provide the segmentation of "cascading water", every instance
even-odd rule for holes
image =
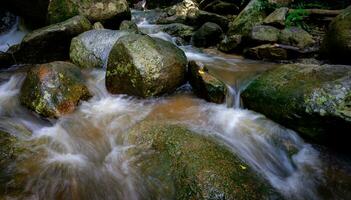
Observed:
[[[281,126],[267,119],[260,114],[239,108],[240,104],[240,91],[247,86],[256,75],[272,67],[271,63],[260,63],[249,61],[236,57],[229,57],[209,51],[201,52],[197,49],[190,46],[180,46],[186,54],[189,60],[195,60],[204,63],[210,72],[228,85],[229,97],[228,102],[230,109],[225,105],[219,105],[208,103],[189,94],[186,89],[168,97],[146,100],[142,100],[122,95],[112,95],[107,92],[105,86],[105,70],[84,70],[89,89],[93,96],[90,100],[81,104],[76,112],[56,120],[44,120],[21,107],[18,100],[20,87],[25,75],[20,71],[14,69],[0,74],[0,130],[4,130],[31,144],[31,152],[22,156],[18,161],[20,177],[25,180],[25,190],[17,196],[7,198],[29,199],[152,199],[154,193],[158,192],[162,199],[172,199],[156,180],[154,185],[145,185],[143,178],[133,165],[134,160],[141,159],[146,155],[142,153],[132,156],[129,152],[135,147],[124,140],[127,130],[139,122],[148,119],[160,120],[185,125],[200,134],[204,134],[224,144],[263,177],[287,199],[319,199],[323,198],[319,191],[319,187],[324,184],[324,165],[329,164],[321,162],[319,152],[310,145],[304,142],[296,133]],[[167,35],[174,42],[173,38],[165,33],[157,34],[157,25],[153,25],[144,20],[136,20],[134,14],[134,20],[138,21],[142,29],[147,28],[153,36]]]

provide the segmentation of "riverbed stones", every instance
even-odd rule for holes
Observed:
[[[65,21],[57,24],[55,24],[35,30],[24,37],[20,45],[11,49],[13,55],[17,63],[42,63],[49,62],[57,60],[67,60],[69,57],[69,51],[72,38],[92,28],[91,24],[88,19],[82,16],[76,16]],[[16,50],[12,49],[16,48]]]
[[[280,30],[274,27],[264,25],[254,26],[250,34],[250,38],[253,42],[258,43],[273,43],[278,41],[280,34]]]
[[[197,47],[206,47],[213,46],[220,42],[223,32],[220,26],[214,23],[208,22],[204,24],[196,31],[191,40],[192,44]]]
[[[147,35],[129,34],[129,35],[121,37],[113,47],[110,53],[108,60],[106,76],[106,86],[108,91],[113,94],[125,94],[142,97],[149,97],[161,95],[165,93],[171,93],[185,81],[185,76],[187,60],[183,51],[171,43],[157,38],[153,38]]]
[[[101,22],[105,25],[114,27],[118,25],[121,21],[126,19],[130,19],[131,16],[128,4],[126,0],[55,0],[5,0],[4,5],[13,11],[31,21],[36,25],[43,24],[52,24],[61,22],[66,20],[77,15],[81,15],[86,17],[92,22]]]
[[[351,50],[351,6],[346,9],[339,15],[335,18],[333,20],[329,26],[329,28],[323,42],[322,49],[323,54],[333,62],[336,63],[351,64],[351,58],[350,60]]]
[[[162,191],[166,194],[168,199],[197,199],[201,200],[220,199],[268,199],[272,196],[272,191],[268,185],[259,177],[255,174],[249,166],[243,162],[224,146],[211,139],[196,133],[181,125],[173,125],[149,121],[141,123],[130,131],[128,135],[128,141],[138,149],[134,152],[144,152],[142,160],[135,160],[134,163],[140,170],[142,176],[145,177],[145,185],[157,185],[157,190]],[[155,199],[162,199],[162,193],[154,192]]]
[[[224,36],[224,38],[218,45],[218,49],[223,52],[229,53],[231,52],[238,51],[242,42],[242,36],[240,35],[232,35],[228,36]]]
[[[297,27],[288,27],[281,31],[281,33],[279,36],[279,42],[282,44],[293,46],[297,47],[301,49],[305,49],[311,47],[315,44],[315,41],[311,35],[306,31],[301,28]]]
[[[205,99],[207,101],[220,104],[224,102],[226,94],[226,87],[224,83],[215,77],[210,74],[209,73],[206,69],[205,65],[199,62],[194,61],[190,61],[188,65],[188,73],[189,81],[192,87],[194,93],[201,98]]]
[[[123,20],[125,21],[122,21],[119,27],[119,30],[123,30],[132,32],[137,34],[138,33],[140,32],[138,27],[136,23],[132,21],[128,20]]]
[[[71,63],[59,61],[48,63],[34,66],[27,72],[27,76],[22,86],[20,94],[20,100],[21,104],[38,114],[44,117],[55,118],[71,113],[75,110],[78,104],[82,100],[86,100],[90,98],[90,94],[85,84],[84,78],[79,68]]]
[[[285,126],[294,130],[315,142],[331,144],[332,143],[341,146],[346,143],[351,125],[351,66],[317,65],[290,64],[282,66],[263,74],[251,83],[247,89],[243,92],[242,97],[245,107],[261,113]]]
[[[288,50],[282,47],[278,44],[265,44],[256,47],[250,48],[248,48],[244,50],[244,56],[247,58],[259,60],[286,60],[289,58],[289,54]]]
[[[123,36],[128,34],[130,32],[124,31],[118,31],[103,29],[101,30],[91,30],[83,33],[76,37],[72,39],[70,49],[70,58],[72,62],[81,68],[103,68],[106,64],[108,57],[109,53],[113,46],[119,38]]]

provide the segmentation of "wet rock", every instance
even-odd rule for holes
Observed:
[[[223,52],[227,52],[229,53],[240,49],[240,46],[242,42],[242,36],[240,35],[233,35],[229,36],[225,36],[223,40],[219,43],[218,48],[219,50]]]
[[[152,38],[146,35],[129,34],[120,38],[111,50],[108,60],[106,76],[106,84],[107,90],[113,94],[125,94],[143,97],[150,97],[172,92],[184,82],[187,60],[183,51],[171,43],[157,38]]]
[[[120,37],[129,34],[125,31],[118,31],[103,29],[105,30],[93,30],[85,32],[76,37],[72,39],[70,50],[70,58],[72,62],[81,68],[103,68],[106,64],[109,53],[113,46]]]
[[[351,58],[350,60],[351,50],[351,6],[346,9],[339,15],[335,18],[333,20],[329,26],[329,30],[328,30],[323,42],[322,49],[323,54],[327,57],[333,62],[336,63],[351,64]]]
[[[84,78],[78,67],[70,63],[58,61],[50,63],[38,65],[32,68],[28,71],[27,76],[22,86],[20,94],[20,100],[21,104],[40,115],[44,117],[56,118],[66,114],[72,113],[76,108],[80,100],[89,100],[90,94],[85,84]]]
[[[193,27],[186,25],[178,23],[174,23],[172,24],[162,25],[160,29],[160,30],[169,34],[173,36],[181,38],[187,41],[191,41],[190,40],[195,31]]]
[[[127,20],[123,20],[125,21],[122,21],[119,27],[119,30],[123,30],[128,31],[135,33],[140,33],[139,29],[138,28],[137,24],[132,21]]]
[[[297,47],[301,49],[305,49],[311,47],[315,44],[315,40],[313,38],[309,33],[302,29],[298,27],[290,27],[281,31],[281,33],[279,37],[279,41],[280,43]]]
[[[277,42],[280,35],[280,30],[274,27],[270,26],[261,25],[259,26],[254,26],[250,34],[250,39],[256,43],[273,43]]]
[[[288,51],[280,46],[281,45],[273,44],[266,44],[251,48],[249,48],[244,50],[244,56],[248,58],[260,60],[286,60],[289,58]]]
[[[4,11],[0,9],[0,34],[1,34],[8,31],[13,27],[16,22],[16,18],[17,19],[15,15],[7,11]]]
[[[188,66],[188,70],[189,76],[188,74],[189,81],[195,94],[201,98],[205,99],[207,101],[216,103],[220,104],[224,102],[225,97],[226,93],[226,87],[224,83],[215,77],[208,73],[208,72],[203,64],[195,61],[190,61]]]
[[[52,24],[61,22],[66,20],[77,15],[81,15],[86,17],[92,22],[102,22],[105,26],[109,27],[113,27],[118,26],[121,21],[126,19],[130,19],[131,16],[128,4],[126,0],[97,0],[93,1],[69,0],[25,0],[27,1],[19,0],[5,0],[5,6],[27,19],[33,21],[34,24]]]
[[[198,29],[195,33],[192,38],[192,44],[197,47],[207,47],[216,45],[221,39],[223,32],[221,28],[221,27],[214,23],[208,22],[207,22]]]
[[[239,13],[240,11],[240,6],[241,2],[228,2],[220,0],[215,0],[208,4],[203,8],[202,9],[209,12],[215,13],[221,15],[234,15]],[[201,2],[200,4],[200,9],[201,7]]]
[[[266,14],[263,6],[261,0],[251,0],[250,2],[240,13],[229,25],[228,35],[241,35],[245,37],[247,37],[250,33],[253,27],[262,24],[262,23],[266,16]]]
[[[104,29],[104,27],[102,23],[100,22],[95,22],[93,25],[93,29],[97,30]]]
[[[69,51],[70,45],[72,38],[78,35],[83,32],[90,30],[92,28],[90,22],[85,17],[77,16],[63,22],[38,29],[26,35],[19,46],[10,48],[10,52],[12,51],[14,56],[17,63],[42,63],[49,62],[57,60],[65,60],[69,58]]]
[[[155,199],[163,199],[162,192],[166,194],[168,199],[198,199],[202,200],[209,199],[269,199],[274,192],[261,178],[256,175],[248,165],[243,162],[224,146],[200,134],[195,133],[180,125],[171,125],[154,122],[143,122],[132,129],[128,135],[129,142],[137,146],[136,152],[145,152],[142,159],[134,161],[134,165],[138,166],[142,176],[145,177],[145,185],[157,185],[156,192],[151,192],[155,195]]]
[[[273,26],[278,27],[285,27],[285,23],[286,17],[289,11],[289,8],[285,7],[280,7],[282,8],[279,8],[274,11],[265,18],[263,22],[264,24]]]
[[[315,142],[330,144],[334,144],[341,146],[344,144],[351,126],[351,66],[313,65],[294,64],[292,65],[285,65],[263,74],[251,83],[242,95],[242,97],[245,107],[261,113],[291,129],[295,130],[307,138],[311,139]]]

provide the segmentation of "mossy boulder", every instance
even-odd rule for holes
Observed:
[[[103,68],[107,61],[109,53],[113,46],[119,38],[129,33],[125,31],[118,31],[103,29],[99,30],[91,30],[83,33],[76,37],[72,39],[70,49],[70,58],[72,62],[81,68]]]
[[[113,94],[125,94],[143,97],[150,97],[172,92],[184,82],[186,69],[187,60],[183,51],[171,43],[157,38],[153,38],[146,35],[130,34],[120,38],[113,47],[109,55],[106,74],[106,86],[108,91]]]
[[[297,47],[300,49],[305,49],[311,47],[316,43],[312,35],[311,35],[307,32],[301,28],[297,27],[290,27],[283,30],[282,30],[280,35],[279,36],[279,43],[292,46]]]
[[[270,26],[262,25],[258,25],[260,26],[255,26],[250,33],[250,38],[253,42],[258,43],[274,43],[278,41],[280,33],[280,30],[274,27]]]
[[[322,53],[334,63],[351,64],[351,58],[350,60],[351,50],[351,6],[346,8],[342,13],[335,18],[333,20],[329,26],[329,30],[328,30],[323,42],[322,47]]]
[[[188,67],[188,78],[193,90],[196,95],[210,102],[218,103],[220,104],[224,102],[226,94],[226,87],[224,83],[215,77],[208,73],[208,72],[203,64],[195,61],[190,61]]]
[[[315,65],[292,64],[278,67],[273,70],[264,73],[251,83],[243,93],[242,97],[245,107],[261,113],[274,120],[300,133],[307,138],[319,143],[334,144],[342,146],[347,140],[351,126],[351,66]]]
[[[119,31],[120,30],[128,31],[136,33],[140,33],[139,29],[136,23],[132,21],[128,20],[123,20],[125,21],[122,21],[119,27]]]
[[[274,11],[265,18],[263,22],[264,24],[273,26],[278,27],[285,27],[285,23],[286,17],[289,11],[289,8],[285,7],[280,7],[282,8],[279,8]]]
[[[27,76],[22,86],[20,94],[20,101],[22,105],[44,117],[56,118],[66,114],[72,113],[76,108],[80,100],[89,100],[90,94],[85,84],[84,78],[79,68],[71,63],[58,61],[50,63],[38,65],[33,67],[27,72]]]
[[[131,18],[131,15],[128,4],[126,0],[25,0],[27,1],[19,0],[5,0],[5,6],[19,15],[33,22],[34,25],[55,24],[66,20],[77,15],[81,15],[87,18],[92,22],[102,22],[104,25],[113,27],[118,25],[122,20],[129,19]]]
[[[220,42],[221,41],[223,32],[220,26],[216,24],[211,22],[208,22],[204,24],[196,31],[191,40],[192,44],[197,47],[206,47],[213,46]]]
[[[92,28],[91,24],[88,19],[82,16],[77,16],[63,22],[38,29],[26,35],[19,46],[15,47],[16,49],[14,50],[10,48],[10,51],[13,51],[13,55],[18,63],[42,63],[49,62],[57,60],[67,60],[69,57],[69,51],[72,38]]]
[[[228,35],[241,35],[245,37],[248,37],[251,31],[254,26],[262,24],[262,23],[266,16],[266,12],[263,5],[263,1],[259,0],[251,0],[249,3],[232,22],[230,22],[229,26]]]
[[[259,177],[252,170],[248,165],[243,162],[224,146],[202,135],[192,132],[187,128],[180,125],[172,125],[154,122],[143,122],[130,131],[128,141],[132,144],[138,147],[140,152],[144,152],[141,160],[135,161],[145,179],[145,185],[156,185],[156,192],[153,192],[155,199],[163,199],[162,192],[170,199],[196,199],[200,200],[227,199],[268,199],[273,196],[273,190]]]
[[[223,52],[231,52],[240,50],[242,42],[242,36],[240,35],[232,35],[230,36],[224,36],[224,38],[218,45],[218,49]]]

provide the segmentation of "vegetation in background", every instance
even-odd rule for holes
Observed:
[[[286,26],[290,27],[291,26],[297,26],[306,30],[310,29],[309,28],[307,24],[304,21],[305,18],[308,17],[308,14],[306,10],[302,8],[298,8],[300,9],[296,9],[289,13],[286,18]]]

